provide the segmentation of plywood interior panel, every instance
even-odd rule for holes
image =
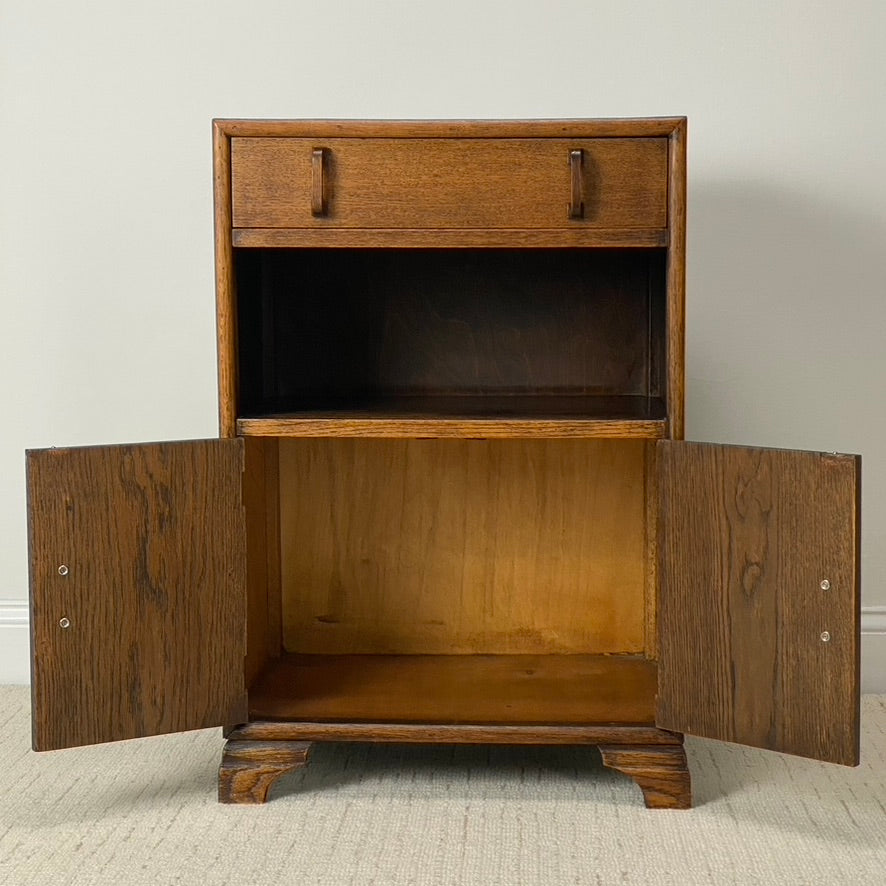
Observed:
[[[639,440],[397,440],[289,439],[280,441],[280,480],[283,641],[286,651],[305,653],[638,653],[644,651],[646,567],[645,508],[645,443]]]
[[[646,498],[645,532],[646,546],[645,556],[646,578],[645,615],[645,655],[651,659],[657,659],[659,654],[658,641],[658,508],[658,497],[657,450],[654,442],[649,440],[646,444],[645,494]]]

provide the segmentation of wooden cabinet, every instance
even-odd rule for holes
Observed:
[[[685,120],[649,120],[440,123],[217,121],[215,138],[220,440],[29,452],[28,457],[35,748],[43,750],[216,725],[228,727],[218,786],[222,801],[262,802],[275,777],[305,763],[311,742],[341,740],[597,744],[605,763],[635,778],[651,807],[686,807],[691,801],[682,732],[850,764],[858,758],[859,458],[852,456],[683,442],[685,190]]]

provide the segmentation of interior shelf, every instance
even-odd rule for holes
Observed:
[[[237,249],[236,256],[239,352],[238,431],[244,435],[305,436],[471,437],[536,436],[662,437],[666,435],[665,252],[660,249],[280,249]]]
[[[248,436],[313,437],[599,437],[663,438],[667,431],[665,405],[661,398],[626,396],[529,395],[525,396],[484,396],[386,397],[336,403],[319,408],[240,418],[237,424],[238,434]]]
[[[462,724],[561,725],[653,725],[657,675],[655,663],[639,656],[615,655],[315,655],[286,654],[270,663],[249,691],[249,716],[256,720]]]

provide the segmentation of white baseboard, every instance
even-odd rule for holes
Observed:
[[[27,604],[20,601],[0,600],[0,684],[28,684],[30,680],[29,625]],[[865,607],[862,612],[862,692],[886,693],[886,606]]]
[[[30,680],[29,615],[27,603],[19,601],[0,600],[0,684],[28,684]]]
[[[862,608],[861,627],[862,631],[861,646],[861,660],[862,692],[879,693],[886,693],[886,605]]]

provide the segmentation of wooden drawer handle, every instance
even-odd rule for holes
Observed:
[[[582,200],[583,186],[583,149],[576,149],[569,152],[569,158],[571,185],[571,195],[568,207],[568,217],[571,219],[584,218],[584,205]]]
[[[312,178],[311,201],[311,211],[314,216],[324,216],[327,210],[325,174],[325,158],[326,148],[315,148],[312,152]]]

